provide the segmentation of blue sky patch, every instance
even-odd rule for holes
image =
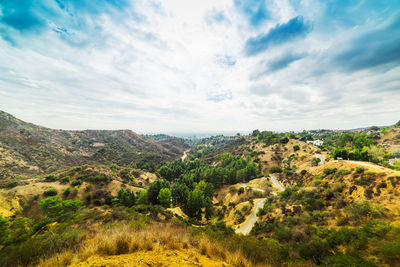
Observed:
[[[261,34],[255,37],[248,39],[245,46],[245,51],[248,56],[252,56],[260,53],[266,50],[271,47],[289,42],[299,38],[303,38],[312,30],[312,26],[309,22],[305,21],[302,16],[298,16],[293,18],[286,23],[278,24],[273,28],[266,33]]]

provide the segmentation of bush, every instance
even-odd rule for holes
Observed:
[[[269,169],[270,173],[281,173],[282,171],[282,169],[278,166],[273,166]]]
[[[69,196],[71,192],[71,188],[66,188],[63,192],[63,194],[65,197]]]
[[[300,247],[300,253],[301,257],[307,260],[313,260],[317,265],[321,264],[323,258],[330,254],[329,250],[329,246],[326,240],[320,238],[316,236],[313,236],[313,237],[309,242],[301,244]]]
[[[49,188],[51,189],[46,189],[48,190],[44,191],[43,195],[46,196],[54,196],[58,194],[57,189],[53,188]]]
[[[61,183],[64,184],[71,182],[70,181],[70,176],[63,176],[65,177],[61,178]]]
[[[300,150],[300,147],[298,145],[294,145],[296,146],[293,146],[294,151],[296,151]]]
[[[398,240],[397,240],[392,243],[386,243],[380,246],[379,251],[380,254],[383,258],[386,263],[390,266],[396,266],[400,261],[400,241]]]
[[[18,184],[18,181],[9,181],[6,185],[7,188],[13,188],[17,186],[18,186],[19,182]]]
[[[356,167],[356,173],[360,174],[364,172],[364,168],[360,167]]]
[[[119,167],[118,165],[114,163],[115,164],[112,164],[111,163],[110,168],[112,171],[116,171],[120,168]]]
[[[8,236],[10,232],[9,227],[9,223],[8,219],[4,218],[1,214],[0,217],[0,245],[3,245],[8,240]]]
[[[80,186],[82,184],[82,180],[78,179],[71,182],[72,187],[73,186]]]
[[[342,267],[349,266],[355,266],[372,267],[376,266],[375,264],[365,261],[364,259],[346,254],[341,253],[337,253],[337,254],[327,257],[324,261],[324,266],[344,266]]]
[[[238,190],[238,195],[242,194],[243,192],[244,194],[244,187],[240,187]]]
[[[85,207],[81,201],[79,200],[63,200],[58,196],[52,196],[46,198],[42,200],[41,201],[39,205],[40,209],[47,215],[50,217],[57,217],[69,212],[74,212]]]
[[[327,175],[333,174],[338,170],[335,168],[325,168],[323,171],[324,174]]]
[[[322,161],[318,158],[315,158],[311,160],[312,166],[318,166],[318,164]]]
[[[53,174],[50,174],[46,176],[45,179],[46,182],[53,182],[57,180],[58,178],[57,176]]]
[[[345,211],[349,219],[356,222],[367,216],[371,213],[372,210],[370,204],[367,202],[354,202],[346,207]]]

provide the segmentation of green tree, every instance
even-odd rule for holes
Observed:
[[[10,234],[9,224],[9,220],[5,218],[1,215],[0,216],[0,245],[1,245],[5,244],[8,239],[8,235]]]
[[[201,210],[203,206],[204,197],[203,196],[202,192],[198,190],[194,190],[189,194],[187,206],[188,214],[190,217],[194,217],[198,219],[199,220],[201,220],[202,216],[201,215]]]
[[[190,190],[186,185],[182,183],[177,182],[171,185],[171,190],[172,198],[174,205],[178,205],[179,204],[184,206],[185,207],[186,207],[187,201],[188,196],[190,192]]]
[[[64,201],[58,196],[52,196],[46,198],[42,200],[41,201],[39,205],[40,209],[47,215],[50,217],[57,217],[62,215],[65,213],[75,212],[85,207],[81,201],[79,200],[64,200]]]
[[[138,204],[147,204],[148,202],[148,194],[147,190],[144,190],[140,191],[139,195],[138,200],[137,199]]]
[[[47,215],[50,217],[55,217],[60,216],[63,212],[63,203],[62,199],[58,196],[50,196],[52,197],[48,197],[42,200],[41,201],[39,205],[40,209]]]
[[[160,204],[158,200],[158,195],[161,189],[164,188],[168,188],[170,187],[170,183],[167,180],[163,179],[157,179],[157,180],[153,182],[150,186],[148,190],[148,199],[151,204]]]
[[[134,205],[136,201],[136,198],[134,192],[129,189],[126,189],[122,188],[118,191],[117,196],[118,199],[120,204],[127,207],[130,207]]]
[[[254,137],[258,137],[256,136],[260,135],[260,132],[257,128],[256,130],[253,130],[252,135]]]
[[[170,207],[171,203],[171,191],[167,188],[162,188],[159,193],[158,196],[158,200],[163,207],[168,208]]]

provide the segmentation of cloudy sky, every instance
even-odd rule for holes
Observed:
[[[131,129],[140,133],[168,132],[247,131],[257,128],[261,130],[344,129],[364,126],[393,124],[400,119],[400,0],[366,0],[362,1],[334,0],[242,0],[163,0],[107,0],[102,1],[82,0],[0,0],[0,109],[27,121],[53,128],[74,129]]]

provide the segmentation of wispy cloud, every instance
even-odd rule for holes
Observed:
[[[89,128],[103,129],[128,128],[141,132],[168,132],[206,130],[250,130],[255,128],[277,130],[300,130],[304,128],[343,128],[375,124],[379,125],[393,123],[400,113],[400,31],[399,1],[322,1],[318,0],[298,1],[267,0],[259,1],[206,0],[202,1],[110,0],[105,1],[73,0],[24,0],[16,1],[0,1],[0,108],[28,121],[56,128],[82,129]]]

